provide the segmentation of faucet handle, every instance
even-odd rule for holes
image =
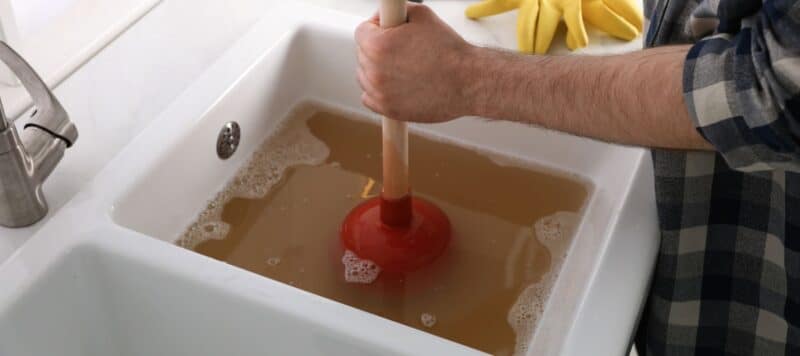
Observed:
[[[0,61],[4,62],[19,79],[30,95],[36,107],[36,112],[31,122],[26,124],[24,128],[33,127],[41,129],[63,140],[69,148],[77,140],[78,134],[77,130],[67,115],[66,111],[34,69],[15,51],[5,42],[0,41]],[[8,121],[4,119],[5,125],[9,125]]]

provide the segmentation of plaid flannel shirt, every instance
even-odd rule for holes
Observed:
[[[653,150],[656,190],[662,240],[651,291],[636,340],[640,355],[800,355],[800,0],[646,0],[645,11],[649,21],[645,41],[647,47],[694,42],[684,64],[684,92],[688,110],[699,132],[716,147],[717,153]]]

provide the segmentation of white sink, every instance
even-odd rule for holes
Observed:
[[[68,251],[48,266],[36,281],[3,310],[0,320],[0,355],[61,356],[158,355],[258,355],[321,354],[333,355],[398,354],[397,350],[384,346],[335,324],[318,323],[306,314],[324,306],[324,301],[312,301],[302,307],[291,302],[295,292],[287,288],[246,290],[247,284],[237,280],[236,273],[214,277],[207,275],[201,280],[194,276],[171,270],[170,266],[131,255],[131,249],[160,249],[147,243],[137,247],[102,242],[97,244],[81,245]],[[243,289],[235,290],[238,283]]]
[[[355,56],[352,32],[360,19],[330,11],[296,4],[286,4],[274,10],[204,74],[99,174],[96,179],[0,268],[0,355],[105,355],[420,354],[474,354],[478,351],[294,288],[175,246],[173,242],[282,118],[296,105],[311,100],[369,116],[359,104],[359,90],[354,80]],[[529,355],[608,355],[626,353],[645,294],[658,245],[649,156],[643,150],[614,146],[511,123],[486,123],[474,117],[439,125],[414,127],[421,133],[440,136],[581,177],[594,185],[584,218],[550,295],[530,348]],[[223,124],[233,119],[243,127],[243,143],[230,160],[218,160],[215,151],[216,136]]]

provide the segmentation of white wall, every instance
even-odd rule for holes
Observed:
[[[23,38],[33,33],[61,14],[67,12],[71,6],[75,5],[80,0],[0,0],[0,2],[10,2],[17,24],[17,29],[20,37]]]
[[[160,0],[0,0],[0,25],[3,29],[5,40],[31,64],[50,85],[58,83],[95,54],[141,16],[149,11]],[[13,77],[4,68],[0,68],[0,84],[8,84]]]
[[[11,7],[11,0],[0,0],[0,41],[13,42],[18,38],[17,29],[14,12]],[[7,67],[0,62],[0,85],[6,85],[15,84],[16,80]]]

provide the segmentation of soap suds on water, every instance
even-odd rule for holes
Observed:
[[[420,320],[424,327],[431,328],[436,324],[437,320],[436,316],[432,314],[428,313],[424,313],[420,315]]]
[[[346,281],[350,283],[369,284],[375,281],[381,272],[381,268],[374,262],[369,260],[359,258],[355,253],[349,250],[346,250],[341,260],[345,267],[344,276]]]
[[[515,355],[522,355],[526,353],[529,347],[539,320],[543,314],[544,308],[558,273],[566,257],[566,254],[572,240],[572,235],[579,220],[579,216],[575,213],[569,212],[559,212],[542,218],[535,223],[531,232],[536,236],[537,240],[547,248],[551,255],[551,263],[550,270],[542,276],[541,280],[526,287],[508,313],[507,321],[512,328],[516,336]]]
[[[540,241],[546,245],[551,245],[563,242],[570,237],[570,235],[574,232],[572,231],[580,218],[577,214],[570,212],[558,212],[552,215],[547,216],[537,221],[534,226],[536,234]]]
[[[257,199],[265,197],[273,186],[281,180],[288,168],[302,164],[315,165],[323,163],[330,154],[329,148],[321,141],[313,135],[306,124],[307,119],[316,111],[309,107],[301,107],[288,117],[303,117],[303,120],[291,120],[280,124],[254,152],[251,158],[226,185],[224,190],[219,193],[209,202],[207,207],[188,228],[177,242],[178,245],[192,250],[204,241],[225,239],[230,230],[230,226],[222,220],[222,213],[225,205],[234,198]],[[283,212],[287,207],[281,207]]]

